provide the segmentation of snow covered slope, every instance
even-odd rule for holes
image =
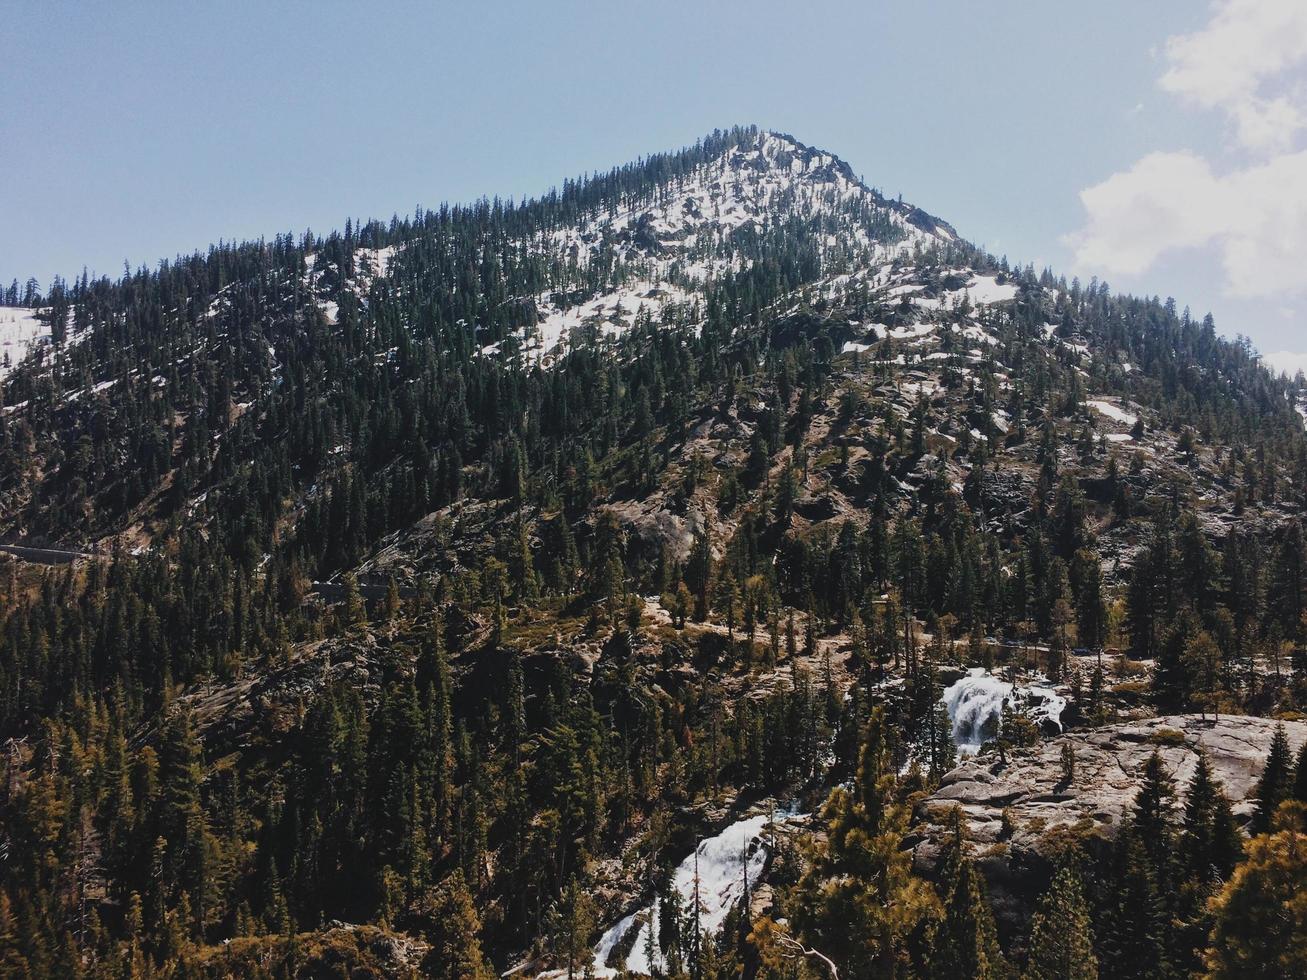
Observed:
[[[580,299],[546,290],[531,298],[537,318],[516,330],[514,345],[530,360],[548,362],[573,331],[588,325],[604,336],[617,337],[629,330],[643,313],[653,322],[676,311],[691,316],[695,302],[703,302],[705,287],[720,277],[750,268],[758,237],[800,230],[815,244],[822,270],[844,275],[844,281],[922,248],[957,240],[950,226],[908,205],[890,202],[858,180],[843,161],[777,133],[762,133],[752,145],[733,148],[686,178],[665,183],[653,199],[632,201],[626,207],[591,216],[577,225],[555,231],[535,246],[579,270],[615,265],[620,283]],[[995,283],[976,285],[986,298],[993,295]],[[486,354],[499,353],[503,344],[485,345]],[[997,286],[998,293],[1005,297],[1009,287]]]
[[[39,311],[21,307],[0,307],[0,381],[9,374],[36,346],[50,341],[50,326],[38,316]]]

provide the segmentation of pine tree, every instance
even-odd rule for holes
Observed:
[[[1172,877],[1175,795],[1173,779],[1167,770],[1159,752],[1155,750],[1144,763],[1141,774],[1142,782],[1134,802],[1131,817],[1134,829],[1150,859],[1150,864],[1160,886],[1165,887]]]
[[[1307,836],[1297,830],[1283,830],[1276,833],[1255,837],[1249,842],[1247,858],[1213,901],[1214,921],[1205,960],[1207,980],[1272,980],[1307,976],[1307,894],[1302,887],[1307,878]]]
[[[1167,956],[1168,918],[1164,898],[1160,893],[1150,857],[1136,827],[1128,826],[1122,830],[1116,845],[1116,865],[1111,889],[1112,903],[1105,932],[1102,938],[1104,956],[1101,966],[1104,975],[1125,980],[1159,980],[1168,976],[1170,968]]]
[[[914,956],[911,939],[942,913],[933,889],[911,873],[911,855],[902,846],[908,818],[907,810],[894,799],[897,779],[889,762],[889,729],[884,707],[875,707],[865,730],[857,775],[851,792],[841,787],[833,790],[822,813],[828,828],[826,843],[817,846],[796,889],[794,916],[800,941],[838,962],[843,975],[873,979],[906,976],[913,967]]]
[[[595,913],[593,901],[574,875],[558,900],[551,929],[556,960],[561,962],[569,980],[582,973],[589,975],[592,967],[589,943],[590,934],[594,927]]]
[[[957,765],[957,751],[953,736],[952,723],[946,706],[936,702],[929,716],[930,780],[935,784]]]
[[[945,859],[941,891],[944,913],[935,933],[930,958],[930,976],[938,978],[971,977],[981,980],[1006,977],[1007,965],[998,946],[997,933],[992,913],[984,895],[983,882],[974,864],[966,854],[960,808],[955,807],[950,814],[951,834],[948,854]]]
[[[1307,803],[1307,742],[1304,742],[1297,756],[1295,770],[1295,777],[1293,793],[1293,798],[1299,802]]]
[[[356,625],[366,621],[366,607],[361,595],[357,578],[354,573],[350,572],[344,575],[343,582],[345,597],[343,608],[344,624],[349,625]]]
[[[706,526],[702,526],[696,531],[685,575],[687,586],[695,598],[694,619],[699,622],[706,621],[709,608],[709,597],[712,586],[712,558],[710,534]]]
[[[1200,751],[1193,776],[1186,791],[1181,846],[1188,880],[1196,880],[1204,884],[1226,879],[1239,859],[1242,843],[1229,803],[1220,785],[1214,778],[1206,753]]]
[[[1252,823],[1253,833],[1266,833],[1271,829],[1274,813],[1280,804],[1290,797],[1294,785],[1293,760],[1286,730],[1281,723],[1275,729],[1267,759],[1255,791],[1258,804]]]
[[[1057,871],[1049,888],[1041,898],[1032,919],[1028,961],[1024,974],[1025,980],[1097,980],[1099,969],[1092,938],[1090,917],[1085,903],[1080,877],[1074,866],[1066,864]]]
[[[495,975],[482,953],[479,938],[481,926],[473,900],[461,871],[455,870],[436,890],[429,920],[432,931],[430,938],[432,948],[423,964],[426,975],[443,980],[492,980]]]
[[[1061,784],[1064,789],[1070,787],[1074,784],[1076,775],[1076,755],[1073,745],[1068,741],[1063,744],[1060,754]]]
[[[391,621],[397,616],[401,607],[401,599],[397,582],[393,575],[388,577],[387,589],[383,600],[382,611],[384,620]]]

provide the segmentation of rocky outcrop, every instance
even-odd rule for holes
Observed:
[[[211,755],[246,749],[283,737],[300,723],[306,706],[331,684],[343,683],[362,691],[365,697],[375,696],[388,669],[394,669],[395,656],[389,644],[380,642],[371,630],[364,628],[345,638],[326,641],[312,641],[298,645],[283,662],[265,668],[250,667],[235,679],[214,680],[177,698],[177,704],[190,712],[192,722]]]
[[[970,759],[945,776],[938,790],[918,806],[913,862],[927,875],[935,869],[944,839],[945,817],[953,806],[961,806],[973,855],[985,873],[1000,927],[1011,928],[1024,919],[1030,904],[1046,885],[1054,859],[1073,837],[1095,850],[1116,835],[1139,789],[1141,767],[1154,750],[1160,753],[1182,799],[1200,752],[1206,754],[1239,819],[1246,821],[1256,807],[1253,797],[1277,722],[1265,718],[1226,715],[1217,720],[1188,714],[1127,722],[1050,738],[1032,749],[1009,754],[1006,766],[991,755]],[[1070,743],[1075,754],[1075,776],[1069,784],[1063,782],[1062,745]],[[1307,723],[1284,723],[1294,752],[1307,740]]]
[[[443,964],[431,961],[440,954],[423,938],[385,928],[332,921],[321,931],[299,933],[292,937],[274,935],[236,938],[197,950],[190,965],[193,976],[207,978],[262,975],[271,973],[313,977],[386,977],[405,978],[431,975],[431,970]]]

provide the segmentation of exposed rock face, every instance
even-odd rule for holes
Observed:
[[[1271,719],[1223,715],[1218,722],[1191,714],[1134,721],[1057,736],[1025,752],[1011,753],[1005,767],[992,755],[969,759],[946,776],[938,790],[918,807],[919,834],[914,843],[914,862],[927,874],[935,868],[943,838],[945,815],[954,804],[962,808],[974,856],[985,873],[1000,928],[1010,928],[1019,922],[1048,881],[1054,859],[1070,833],[1085,839],[1091,849],[1114,837],[1129,811],[1139,787],[1141,766],[1154,750],[1159,751],[1182,799],[1200,751],[1205,752],[1239,819],[1246,820],[1256,806],[1253,796],[1277,723]],[[1069,742],[1076,753],[1075,777],[1069,786],[1062,783],[1061,747]],[[1284,725],[1295,753],[1307,739],[1307,723],[1288,722]]]
[[[331,683],[346,683],[370,696],[378,692],[387,667],[392,667],[395,658],[389,646],[378,643],[376,636],[367,629],[347,638],[325,641],[312,641],[299,645],[285,662],[266,669],[250,669],[234,680],[215,680],[177,699],[191,712],[193,724],[211,752],[225,752],[251,747],[260,741],[282,737],[301,722],[304,706]]]

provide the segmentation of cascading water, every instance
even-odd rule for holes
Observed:
[[[716,835],[701,841],[696,849],[682,861],[673,874],[673,884],[680,896],[684,907],[688,908],[694,899],[697,863],[698,895],[701,907],[700,924],[706,932],[715,933],[720,929],[728,913],[744,896],[746,868],[750,888],[764,871],[768,854],[767,833],[768,815],[756,815],[729,825]],[[650,973],[647,955],[651,928],[656,949],[656,908],[651,904],[624,917],[606,931],[595,948],[595,977],[612,977],[617,971],[608,963],[615,950],[630,938],[630,932],[634,926],[637,930],[625,960],[625,968],[632,974]],[[773,820],[776,824],[795,819],[798,814],[791,809],[775,813]]]
[[[695,858],[697,852],[702,926],[710,932],[718,931],[728,912],[742,899],[746,869],[751,884],[761,875],[767,860],[766,828],[768,817],[759,814],[730,824],[714,837],[706,838],[676,868],[672,881],[687,908],[694,894]],[[1019,687],[995,677],[983,668],[973,668],[944,690],[941,700],[950,716],[954,741],[961,755],[976,754],[986,741],[998,735],[1005,700],[1037,723],[1048,722],[1060,728],[1060,715],[1067,701],[1044,682]],[[618,971],[610,962],[618,948],[629,949],[623,967],[632,974],[648,974],[647,951],[651,930],[656,930],[656,909],[651,903],[623,917],[606,930],[594,949],[594,977],[614,978]],[[776,823],[797,818],[794,810],[776,813]],[[562,970],[540,975],[540,980],[554,980],[567,975]]]
[[[1047,722],[1061,729],[1060,717],[1067,701],[1044,683],[1019,687],[996,678],[983,668],[972,668],[944,691],[941,701],[946,707],[952,724],[953,739],[961,755],[975,754],[987,740],[994,738],[998,733],[1005,701],[1011,701],[1015,709],[1020,710],[1037,723]]]
[[[946,706],[952,726],[953,740],[961,754],[975,754],[985,741],[997,734],[1004,702],[1011,694],[1013,686],[994,677],[982,668],[974,668],[943,691],[942,701]]]

